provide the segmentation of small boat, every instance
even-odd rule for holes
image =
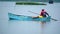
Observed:
[[[10,13],[8,13],[9,19],[10,20],[15,20],[26,21],[42,21],[49,22],[51,17],[52,16],[50,16],[43,18],[33,18],[30,16],[18,15]]]

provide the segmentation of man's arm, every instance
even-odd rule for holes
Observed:
[[[46,11],[45,13],[49,16],[49,15]]]

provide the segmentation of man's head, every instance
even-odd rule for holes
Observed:
[[[44,9],[41,10],[44,11]]]

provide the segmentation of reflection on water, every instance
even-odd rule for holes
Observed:
[[[9,34],[41,34],[43,31],[43,34],[58,34],[56,33],[60,34],[59,30],[60,32],[60,23],[56,21],[54,22],[50,21],[52,22],[48,22],[44,25],[44,29],[42,31],[41,26],[41,22],[35,21],[17,21],[13,20],[15,21],[11,20],[13,21],[9,21],[8,25],[9,27]]]

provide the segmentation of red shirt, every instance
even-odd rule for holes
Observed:
[[[43,16],[45,12],[46,11],[41,11],[40,16]]]

